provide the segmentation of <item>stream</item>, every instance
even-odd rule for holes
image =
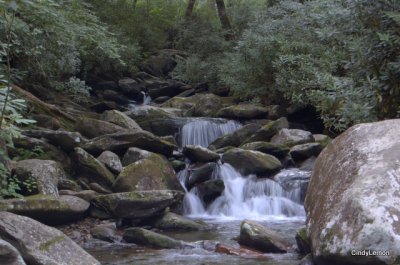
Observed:
[[[192,243],[195,247],[190,249],[170,250],[155,250],[130,244],[120,243],[110,243],[94,240],[86,243],[83,247],[104,265],[136,265],[172,264],[176,265],[235,264],[253,265],[257,264],[276,265],[298,265],[300,256],[294,252],[285,254],[264,254],[265,258],[260,259],[248,258],[227,255],[214,252],[215,246],[219,242],[239,249],[236,239],[239,235],[241,222],[245,219],[253,220],[275,231],[295,246],[295,233],[305,225],[305,212],[302,203],[302,184],[310,177],[310,172],[294,169],[284,169],[272,179],[258,179],[255,175],[243,176],[229,164],[218,162],[212,174],[212,179],[222,179],[225,185],[223,193],[211,203],[207,204],[199,196],[196,186],[187,191],[185,184],[190,175],[190,162],[186,161],[186,169],[176,173],[186,192],[183,204],[184,215],[194,220],[199,220],[207,223],[209,227],[207,231],[175,232],[162,232],[164,234],[177,239]],[[190,121],[182,127],[179,139],[181,146],[190,145],[199,145],[206,147],[217,138],[233,132],[241,127],[240,123],[230,120],[197,118]]]

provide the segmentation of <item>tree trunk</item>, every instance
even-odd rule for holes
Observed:
[[[196,0],[189,0],[186,11],[185,16],[185,17],[187,20],[191,18],[192,16],[193,11]]]
[[[216,0],[217,8],[220,21],[223,29],[227,32],[225,36],[226,39],[228,40],[232,40],[234,37],[232,30],[232,27],[228,18],[225,5],[224,0]]]

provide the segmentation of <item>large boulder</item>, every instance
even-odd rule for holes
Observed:
[[[118,174],[122,171],[123,167],[121,161],[118,156],[118,155],[110,151],[104,151],[98,158],[97,156],[97,160],[102,163],[112,172],[116,174]]]
[[[261,125],[252,123],[244,126],[232,133],[224,135],[219,138],[218,138],[212,142],[209,146],[210,149],[218,149],[230,146],[238,147],[239,146],[258,130],[261,128]]]
[[[217,116],[217,112],[222,108],[230,104],[232,104],[232,100],[228,98],[224,98],[217,96],[213,94],[197,94],[189,98],[196,100],[195,101],[195,103],[192,107],[192,108],[185,114],[189,116],[202,117],[215,117]]]
[[[257,151],[263,153],[272,155],[278,158],[284,158],[288,154],[290,149],[287,146],[283,145],[275,144],[268,142],[264,142],[260,141],[258,142],[253,142],[241,145],[240,148],[247,150]]]
[[[186,145],[183,149],[183,154],[193,162],[210,162],[219,160],[220,156],[216,153],[204,147],[197,145]]]
[[[133,192],[115,193],[107,195],[102,195],[95,198],[92,202],[96,207],[103,210],[115,218],[120,218],[143,219],[159,215],[167,208],[182,202],[184,193],[180,191],[164,190],[157,190],[155,191],[139,191]]]
[[[201,183],[196,186],[199,192],[200,197],[201,197],[204,202],[209,203],[221,195],[225,188],[225,186],[223,180],[219,179],[212,179]]]
[[[241,104],[243,105],[236,105],[227,107],[219,110],[217,114],[218,117],[220,117],[232,119],[246,119],[263,118],[267,118],[268,116],[268,109],[264,107],[246,104]]]
[[[188,189],[190,189],[195,185],[202,182],[212,179],[212,175],[215,169],[217,164],[213,162],[211,162],[198,166],[196,166],[189,168],[189,178],[188,176],[186,185]]]
[[[126,129],[124,128],[112,123],[100,120],[83,117],[78,119],[75,125],[75,130],[79,132],[83,135],[89,138],[92,138],[104,135],[118,132],[123,131]]]
[[[123,78],[118,81],[118,83],[119,89],[127,96],[135,100],[140,100],[144,97],[143,96],[142,92],[144,91],[144,87],[137,83],[137,81],[131,78]]]
[[[60,164],[57,162],[50,160],[29,159],[18,161],[13,167],[13,172],[21,183],[27,182],[31,182],[33,181],[36,185],[36,190],[30,193],[36,194],[39,193],[39,194],[48,195],[57,199],[58,195],[58,190],[57,186],[60,179],[66,179],[66,174]]]
[[[55,131],[51,130],[26,130],[22,133],[28,137],[39,138],[44,138],[54,145],[61,147],[65,151],[70,152],[76,147],[80,146],[86,142],[86,138],[83,138],[81,134],[77,132],[71,132],[60,130]]]
[[[13,265],[26,265],[26,264],[18,250],[16,248],[6,241],[0,239],[0,264]]]
[[[242,174],[245,175],[254,174],[260,176],[270,176],[278,171],[282,168],[282,164],[276,157],[256,151],[245,150],[237,148],[234,148],[225,153],[222,158],[223,162],[231,165]]]
[[[315,141],[311,132],[306,131],[298,129],[281,129],[277,134],[272,137],[271,141],[272,143],[286,145],[290,147],[297,145],[313,142]]]
[[[6,211],[21,215],[27,216],[47,224],[62,224],[78,220],[83,217],[85,213],[91,205],[86,201],[77,197],[62,195],[57,199],[43,195],[36,195],[34,196],[25,197],[22,199],[16,199],[0,200],[0,211]]]
[[[246,139],[245,143],[248,143],[260,141],[269,142],[274,135],[278,133],[281,129],[289,128],[289,124],[286,118],[285,119],[284,117],[277,120],[268,122],[268,123],[263,126],[247,139]]]
[[[85,179],[90,183],[93,182],[101,184],[107,186],[111,186],[114,182],[115,178],[112,172],[102,163],[83,149],[79,147],[75,148],[76,166],[78,169],[78,176]]]
[[[141,127],[132,119],[127,115],[124,113],[117,110],[108,110],[110,111],[105,111],[101,116],[102,120],[106,121],[107,122],[115,124],[126,129],[133,130],[141,130]]]
[[[255,222],[247,220],[244,220],[241,224],[240,228],[239,243],[246,246],[259,250],[265,253],[286,253],[290,247],[290,243],[285,240],[279,235],[275,232]]]
[[[141,228],[129,228],[124,231],[123,238],[126,242],[130,243],[134,243],[136,244],[158,249],[178,249],[183,248],[186,244],[184,242],[176,240],[170,237],[148,230]]]
[[[117,178],[112,187],[115,192],[141,191],[148,190],[163,190],[170,189],[177,190],[182,188],[175,174],[173,169],[166,159],[159,155],[153,153],[148,157],[130,164],[124,168]]]
[[[62,264],[69,265],[78,265],[82,264],[89,265],[101,265],[98,261],[86,252],[68,237],[60,231],[54,228],[47,226],[27,217],[17,215],[7,212],[0,212],[0,238],[6,239],[8,241],[20,252],[27,264],[44,265],[58,265]],[[15,263],[0,263],[10,265]],[[25,264],[20,262],[14,264]]]
[[[352,127],[332,141],[322,152],[317,159],[306,196],[305,205],[307,216],[307,233],[311,240],[312,252],[317,264],[399,264],[400,260],[400,157],[400,119],[373,123],[361,124]]]
[[[162,154],[168,157],[171,155],[175,147],[175,146],[168,142],[159,138],[148,132],[144,131],[134,131],[132,132],[123,132],[111,134],[106,135],[98,137],[92,139],[83,146],[83,150],[84,149],[93,154],[99,154],[104,151],[112,151],[118,153],[123,153],[130,147],[135,147],[154,152]]]

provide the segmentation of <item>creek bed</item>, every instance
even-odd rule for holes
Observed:
[[[241,220],[236,220],[228,218],[222,218],[204,217],[195,219],[207,222],[211,230],[194,232],[171,232],[163,233],[174,238],[194,243],[196,247],[192,249],[155,250],[137,246],[133,244],[115,243],[110,243],[93,240],[85,244],[84,248],[96,258],[104,265],[223,265],[227,264],[234,265],[238,264],[249,265],[263,264],[268,265],[298,265],[300,256],[294,253],[282,254],[267,254],[268,257],[264,260],[239,257],[216,253],[212,250],[216,243],[221,243],[235,247],[239,246],[235,239],[239,236]],[[297,230],[304,226],[304,218],[269,218],[267,217],[256,221],[270,228],[278,233],[290,242],[295,244],[295,235]]]

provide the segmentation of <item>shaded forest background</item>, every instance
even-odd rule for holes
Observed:
[[[400,2],[396,0],[315,0],[308,1],[272,0],[189,0],[94,0],[36,1],[30,0],[12,1],[0,0],[0,53],[1,57],[0,72],[1,80],[0,97],[2,138],[17,133],[18,126],[32,122],[24,114],[24,101],[8,90],[12,82],[34,93],[51,95],[53,91],[65,93],[83,103],[90,94],[92,80],[102,79],[117,79],[124,76],[133,76],[140,68],[140,63],[146,58],[163,49],[180,50],[181,58],[172,74],[173,78],[195,85],[206,84],[211,92],[229,94],[241,100],[267,104],[291,104],[310,105],[316,108],[327,129],[339,132],[354,124],[399,116],[400,84]]]

